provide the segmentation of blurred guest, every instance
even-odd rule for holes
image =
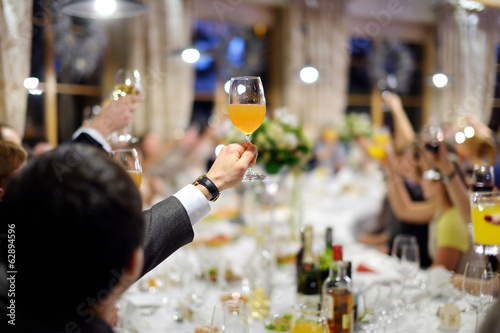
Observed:
[[[347,152],[344,146],[339,141],[338,133],[332,128],[328,127],[323,129],[321,137],[313,148],[313,160],[314,167],[322,167],[334,173],[338,172],[346,163],[347,157]]]
[[[36,158],[11,181],[5,195],[6,218],[16,229],[16,264],[23,269],[16,279],[16,328],[23,332],[60,332],[69,330],[83,332],[112,332],[111,326],[116,301],[137,278],[150,270],[180,247],[192,241],[194,235],[192,225],[210,210],[207,200],[215,200],[218,192],[239,184],[248,166],[256,162],[256,146],[241,143],[224,147],[207,175],[183,192],[181,191],[142,213],[140,195],[131,178],[101,150],[88,145],[74,144],[63,145]],[[7,310],[4,303],[1,314],[5,318]],[[183,206],[182,202],[189,202],[190,206]]]
[[[5,123],[0,123],[0,140],[4,140],[13,142],[19,145],[22,145],[22,139],[20,134],[11,126]]]
[[[1,202],[7,186],[13,176],[21,170],[21,168],[25,166],[27,159],[27,153],[25,149],[20,145],[13,142],[4,140],[0,140],[0,202]]]

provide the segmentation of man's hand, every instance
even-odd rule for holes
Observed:
[[[133,118],[133,113],[136,108],[136,103],[143,101],[143,97],[131,94],[116,100],[107,101],[102,104],[100,113],[94,117],[92,119],[89,126],[99,131],[102,136],[106,138],[114,131],[121,130],[128,127],[131,123]]]
[[[222,148],[214,163],[206,175],[217,187],[221,192],[226,189],[236,186],[241,182],[247,168],[256,163],[257,153],[257,146],[245,143],[241,143],[231,144]]]

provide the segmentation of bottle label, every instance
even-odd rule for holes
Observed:
[[[351,325],[351,315],[349,312],[348,314],[344,314],[342,317],[342,328],[345,329],[349,329]]]
[[[327,320],[329,320],[327,319],[333,320],[334,306],[334,298],[327,294],[323,294],[323,298],[322,307],[324,309],[324,313]]]

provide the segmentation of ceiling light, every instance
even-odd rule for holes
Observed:
[[[317,69],[311,66],[305,66],[300,72],[300,77],[303,82],[308,83],[313,83],[318,80],[319,74],[319,73]]]
[[[147,6],[142,2],[138,0],[72,0],[62,6],[62,12],[67,15],[85,18],[123,18],[136,16],[144,14],[147,10]]]

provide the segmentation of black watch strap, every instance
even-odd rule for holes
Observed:
[[[193,182],[193,185],[199,185],[197,184],[204,186],[212,195],[212,199],[209,201],[214,202],[219,198],[220,194],[219,190],[215,184],[207,177],[206,173],[202,174],[198,179]]]

